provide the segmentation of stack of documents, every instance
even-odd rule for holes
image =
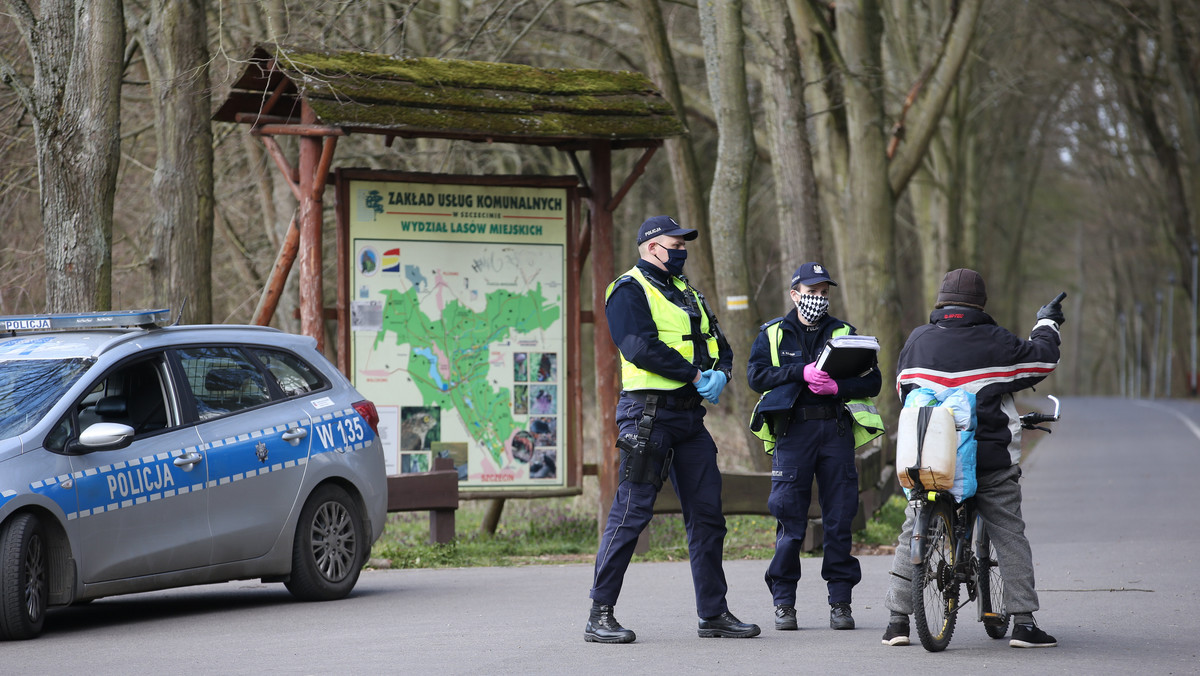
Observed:
[[[880,348],[876,337],[861,335],[845,335],[831,338],[826,344],[815,366],[835,379],[860,376],[865,374],[876,365],[877,354]]]

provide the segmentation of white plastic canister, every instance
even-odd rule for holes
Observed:
[[[897,443],[897,473],[901,485],[910,489],[915,488],[907,469],[920,466],[919,479],[926,490],[948,490],[953,486],[958,442],[958,435],[952,410],[948,407],[906,407],[901,410]],[[919,428],[919,415],[922,410],[929,411],[930,415],[922,447],[918,450]]]

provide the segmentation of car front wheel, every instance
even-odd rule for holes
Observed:
[[[42,631],[47,605],[48,577],[47,545],[41,523],[34,514],[25,513],[12,517],[0,531],[0,639],[7,640],[29,639],[38,636]]]
[[[285,584],[288,590],[299,599],[309,601],[321,601],[338,599],[347,596],[356,584],[365,555],[363,549],[366,545],[361,516],[355,502],[342,488],[326,484],[314,492],[305,504],[300,516],[295,537],[290,578]]]

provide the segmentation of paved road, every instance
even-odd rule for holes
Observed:
[[[856,631],[829,631],[819,559],[807,560],[800,588],[800,632],[773,632],[770,600],[762,580],[764,561],[727,561],[731,609],[743,619],[765,625],[763,636],[749,640],[697,639],[690,579],[686,563],[645,563],[632,566],[616,616],[639,635],[635,644],[611,646],[583,643],[582,630],[588,605],[591,565],[366,572],[350,599],[324,604],[295,603],[281,586],[244,582],[115,598],[52,613],[45,636],[30,642],[0,644],[0,672],[30,674],[220,673],[225,674],[586,674],[699,673],[774,674],[786,672],[883,674],[977,673],[1100,674],[1200,674],[1200,512],[1193,497],[1200,474],[1200,402],[1140,402],[1110,399],[1065,399],[1063,420],[1026,463],[1025,503],[1042,605],[1038,622],[1061,641],[1056,649],[1016,650],[986,637],[981,626],[964,617],[947,652],[931,655],[918,645],[892,649],[879,644],[887,614],[880,601],[887,581],[888,557],[863,557],[864,580],[855,593]]]

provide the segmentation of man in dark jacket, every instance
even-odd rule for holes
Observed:
[[[817,480],[824,539],[822,575],[827,584],[831,629],[854,629],[851,610],[852,588],[862,579],[859,561],[851,555],[852,536],[851,527],[858,508],[858,480],[852,419],[845,400],[877,396],[883,383],[880,371],[873,361],[865,372],[834,377],[814,367],[823,347],[832,336],[855,333],[853,327],[828,314],[828,293],[834,282],[821,264],[811,261],[800,266],[793,275],[789,294],[797,310],[764,325],[751,349],[747,372],[750,388],[765,394],[757,410],[765,412],[776,438],[772,464],[772,485],[767,507],[777,520],[776,550],[764,577],[775,604],[776,630],[798,629],[795,605],[797,584],[801,575],[800,552],[805,535],[814,476]]]
[[[1059,326],[1065,321],[1061,307],[1057,302],[1041,307],[1029,340],[1023,340],[998,325],[983,309],[988,298],[982,277],[971,269],[958,269],[946,273],[929,323],[913,330],[899,356],[897,386],[902,399],[914,388],[923,387],[939,392],[955,386],[976,394],[977,488],[976,503],[996,550],[1004,585],[1005,609],[1015,619],[1011,647],[1056,647],[1056,640],[1036,626],[1032,614],[1039,609],[1031,552],[1021,511],[1020,466],[1021,445],[1019,416],[1013,393],[1033,387],[1056,368],[1059,357]],[[886,645],[908,645],[912,601],[910,545],[914,514],[910,503],[894,557],[890,586],[885,602],[892,614],[882,642]]]

